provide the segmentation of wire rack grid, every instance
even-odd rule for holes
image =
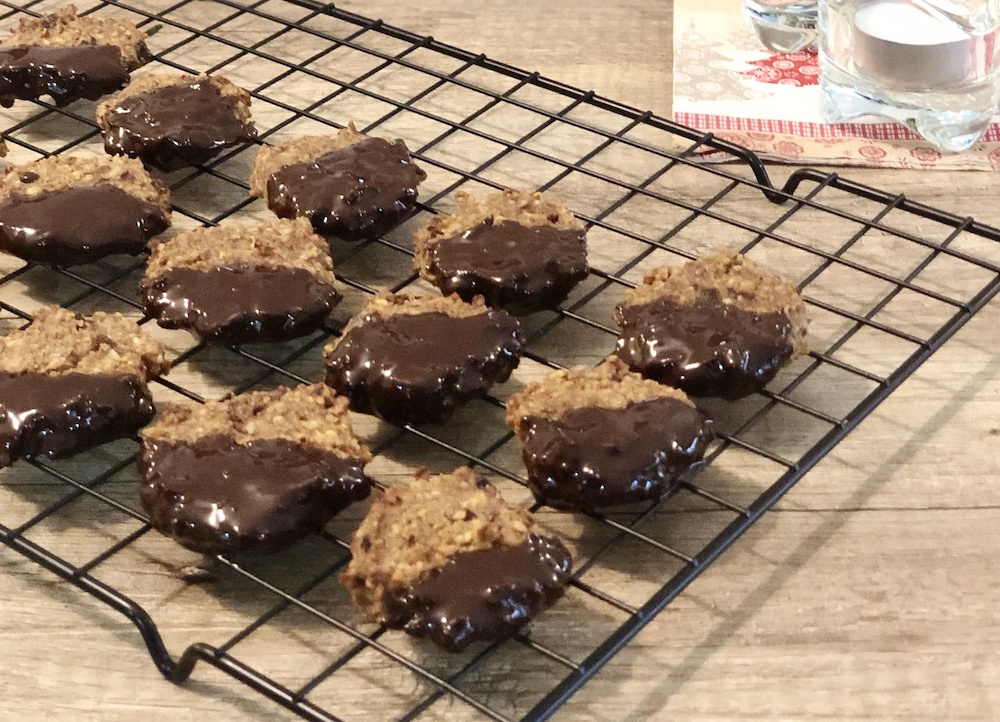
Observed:
[[[374,241],[334,245],[335,264],[347,296],[325,331],[292,344],[206,347],[183,332],[161,330],[142,316],[136,289],[144,260],[115,259],[62,271],[0,258],[0,324],[8,329],[22,325],[41,304],[57,303],[77,311],[118,310],[136,317],[169,348],[173,370],[153,389],[157,403],[213,398],[254,388],[319,380],[323,345],[377,287],[429,291],[412,271],[411,233],[433,213],[453,208],[453,192],[532,186],[564,198],[589,228],[591,274],[559,309],[524,318],[528,352],[512,380],[444,426],[395,429],[358,416],[356,427],[379,455],[368,470],[383,489],[423,465],[442,472],[466,463],[488,474],[511,501],[530,504],[516,442],[503,423],[503,400],[513,390],[555,368],[600,361],[615,345],[610,310],[648,269],[726,247],[740,250],[800,285],[810,306],[812,352],[789,367],[762,393],[737,403],[705,403],[721,432],[702,469],[657,504],[579,516],[532,506],[544,527],[562,538],[577,560],[570,589],[559,604],[515,639],[449,656],[358,617],[335,578],[348,559],[347,541],[366,507],[351,508],[320,534],[285,553],[263,559],[215,558],[211,568],[152,531],[138,503],[134,438],[63,460],[20,462],[0,475],[0,541],[124,614],[137,626],[160,672],[181,683],[202,660],[309,720],[341,720],[365,709],[385,719],[546,719],[922,363],[1000,290],[999,230],[817,171],[796,171],[781,190],[774,188],[759,161],[745,149],[594,95],[382,23],[305,0],[179,0],[165,9],[162,0],[80,2],[81,11],[129,16],[153,33],[154,70],[223,73],[250,91],[261,143],[339,128],[352,119],[362,131],[403,138],[428,174],[419,208],[403,226]],[[248,198],[246,179],[256,148],[233,149],[205,167],[169,174],[177,230],[239,218],[268,217],[261,203]],[[91,102],[64,107],[20,102],[2,115],[14,162],[62,152],[101,152]],[[51,9],[59,3],[0,1],[6,23]],[[698,159],[706,152],[736,164],[708,165]]]

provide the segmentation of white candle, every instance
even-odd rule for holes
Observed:
[[[855,34],[854,63],[859,71],[887,88],[901,90],[920,90],[949,89],[968,75],[972,67],[972,38],[946,18],[918,2],[908,2],[904,0],[884,0],[859,7],[854,16]]]

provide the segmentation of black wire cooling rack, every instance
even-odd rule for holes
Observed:
[[[191,555],[151,531],[137,501],[134,440],[124,440],[64,461],[20,462],[0,476],[0,541],[134,621],[160,671],[173,682],[185,681],[199,661],[212,665],[309,720],[349,719],[344,708],[370,710],[363,719],[428,719],[457,705],[473,716],[496,720],[547,718],[1000,290],[999,230],[811,169],[794,172],[780,191],[772,186],[761,163],[745,149],[603,98],[376,21],[303,0],[181,0],[163,9],[163,0],[81,2],[81,11],[128,15],[148,30],[160,69],[223,73],[250,90],[261,141],[268,142],[356,123],[362,131],[404,138],[428,176],[415,217],[381,239],[350,246],[334,243],[335,262],[348,296],[328,332],[285,345],[211,348],[146,324],[171,349],[172,373],[155,388],[158,403],[182,396],[197,400],[270,384],[319,380],[321,348],[374,288],[421,286],[411,267],[410,233],[432,213],[452,207],[453,191],[535,186],[563,198],[589,226],[592,272],[561,309],[525,319],[529,350],[513,382],[562,366],[597,362],[614,347],[609,311],[648,268],[724,247],[740,249],[799,284],[809,302],[813,351],[788,368],[761,395],[733,404],[708,403],[721,432],[703,470],[657,504],[600,515],[572,515],[537,509],[540,520],[576,553],[575,577],[565,599],[514,640],[451,656],[359,619],[335,581],[347,558],[347,541],[363,510],[349,510],[323,533],[285,554],[260,560],[219,558],[201,585],[184,576]],[[357,421],[378,455],[368,472],[387,483],[423,464],[440,471],[470,463],[494,479],[510,499],[527,501],[516,443],[502,422],[502,398],[491,397],[474,403],[446,427],[388,429],[364,418]],[[141,319],[135,286],[144,261],[115,259],[61,271],[0,258],[2,326],[16,328],[41,304],[58,303],[78,311],[119,310]],[[204,168],[170,174],[177,229],[219,222],[231,216],[267,215],[246,193],[254,147],[231,151]],[[82,101],[64,109],[22,102],[2,115],[14,162],[72,150],[100,152],[92,105]],[[7,23],[55,4],[0,2]],[[532,679],[505,696],[501,682],[512,675]],[[737,163],[709,166],[698,159],[706,152]]]

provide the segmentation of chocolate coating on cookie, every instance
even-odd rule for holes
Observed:
[[[151,397],[144,383],[134,376],[96,375],[77,373],[54,375],[39,373],[12,374],[0,373],[0,467],[8,466],[17,458],[59,457],[97,446],[115,439],[130,436],[151,420],[155,411]]]
[[[145,382],[168,371],[163,346],[143,333],[135,322],[120,315],[100,312],[84,318],[59,307],[40,308],[31,323],[0,338],[0,466],[7,466],[19,457],[64,456],[118,438],[133,435],[153,416],[154,408]]]
[[[529,485],[538,499],[557,507],[587,509],[658,498],[672,488],[679,478],[701,460],[712,435],[705,414],[689,404],[673,398],[654,398],[618,408],[583,407],[570,410],[557,419],[530,417],[524,421],[523,458],[528,473]]]
[[[383,138],[366,138],[325,154],[313,160],[285,166],[270,176],[267,182],[267,199],[269,208],[282,218],[308,217],[318,232],[350,240],[358,240],[377,236],[395,227],[416,204],[418,184],[427,177],[424,171],[414,164],[404,143],[400,140],[391,142]]]
[[[625,301],[616,308],[615,320],[622,329],[616,353],[630,368],[648,378],[680,388],[688,393],[734,400],[762,390],[784,364],[807,351],[806,337],[808,321],[802,296],[794,285],[758,268],[752,260],[728,250],[678,266],[664,266],[651,271],[640,286],[627,292]]]
[[[585,233],[581,230],[555,228],[550,226],[527,226],[515,221],[505,220],[497,222],[490,218],[461,234],[436,242],[427,253],[427,273],[444,293],[456,293],[467,301],[480,294],[490,306],[505,308],[513,312],[528,312],[557,305],[588,273]]]
[[[485,393],[493,384],[506,380],[519,362],[522,345],[518,321],[502,311],[490,311],[457,317],[445,311],[411,314],[371,315],[348,327],[343,336],[326,353],[326,382],[349,400],[354,411],[375,415],[395,425],[446,421],[460,405]]]
[[[146,34],[127,19],[92,15],[79,17],[72,5],[36,18],[24,18],[0,47],[0,105],[10,107],[16,99],[34,100],[48,93],[59,108],[81,98],[94,100],[120,89],[128,82],[129,72],[152,59],[144,41]]]
[[[212,435],[192,443],[173,443],[144,439],[138,463],[142,479],[140,499],[153,527],[192,550],[205,553],[264,552],[277,550],[304,536],[319,531],[339,510],[368,496],[370,485],[364,474],[362,459],[345,459],[333,453],[283,439],[260,439],[242,445],[223,435]]]
[[[153,279],[143,279],[141,293],[145,309],[164,328],[188,328],[210,343],[238,344],[259,341],[283,341],[313,332],[321,327],[341,297],[334,287],[318,279],[305,269],[288,267],[266,268],[241,263],[204,270],[181,267],[172,268]]]
[[[320,529],[342,508],[367,496],[370,486],[362,468],[372,456],[353,434],[346,402],[321,383],[266,391],[252,391],[219,401],[170,406],[145,430],[138,464],[142,478],[141,499],[154,527],[190,549],[207,553],[273,551]]]
[[[643,306],[619,308],[616,318],[622,330],[616,354],[632,368],[648,378],[677,387],[693,395],[714,396],[735,400],[761,390],[794,353],[791,322],[784,313],[755,313],[726,305],[717,294],[708,294],[694,304],[686,305],[665,298]]]
[[[622,360],[612,357],[596,367],[558,370],[509,397],[506,407],[506,421],[520,437],[529,486],[539,501],[561,508],[584,510],[654,499],[670,491],[683,475],[700,463],[713,436],[711,422],[681,391],[659,384],[629,370]]]
[[[466,467],[447,474],[432,476],[422,469],[411,482],[396,484],[375,500],[351,541],[351,560],[341,578],[356,605],[371,618],[419,637],[426,637],[450,651],[459,651],[474,641],[500,640],[512,635],[559,598],[569,580],[570,554],[557,540],[536,534],[534,517],[527,509],[507,504],[495,487]]]
[[[449,562],[386,603],[389,614],[386,622],[389,627],[402,628],[414,636],[428,638],[448,651],[460,652],[474,642],[500,640],[512,636],[530,620],[555,603],[563,594],[570,575],[571,557],[559,540],[532,535],[518,546],[499,546],[455,554]]]
[[[65,266],[92,262],[109,255],[119,253],[137,255],[146,249],[149,239],[165,230],[170,225],[162,209],[154,204],[135,197],[116,187],[103,184],[85,187],[71,187],[42,193],[34,196],[12,195],[0,202],[0,249],[29,261]]]
[[[94,100],[120,89],[129,81],[129,71],[122,60],[118,48],[111,46],[79,45],[71,47],[51,47],[31,46],[0,50],[0,106],[11,107],[16,99],[35,99],[49,93],[59,108],[81,98]]]
[[[238,344],[259,341],[283,341],[313,332],[322,326],[331,310],[342,298],[334,286],[335,276],[327,242],[315,233],[306,219],[278,220],[266,223],[231,223],[216,227],[194,229],[177,235],[171,242],[155,243],[139,289],[146,309],[164,328],[188,328],[210,343]]]
[[[146,164],[167,171],[204,164],[224,149],[252,141],[257,132],[240,107],[248,107],[248,96],[240,93],[224,94],[217,83],[223,81],[202,76],[180,84],[169,84],[150,88],[144,92],[130,93],[128,88],[99,111],[106,152],[140,158]]]

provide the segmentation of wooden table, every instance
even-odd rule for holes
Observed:
[[[806,719],[1000,719],[1000,570],[995,551],[1000,543],[1000,452],[1000,362],[995,343],[1000,311],[995,303],[977,317],[806,478],[733,549],[699,579],[557,715],[557,719],[667,720]],[[294,719],[290,714],[203,666],[184,688],[167,684],[153,667],[131,624],[7,550],[0,551],[0,720],[195,720]],[[345,0],[341,6],[571,83],[667,116],[670,108],[671,6],[642,0],[478,0],[427,0],[411,3]],[[996,174],[849,170],[845,175],[1000,226],[999,184]],[[177,639],[198,639],[203,630],[230,623],[207,614],[169,623]],[[511,698],[531,689],[531,672],[514,675],[494,693]],[[142,601],[148,580],[124,576],[118,582]],[[344,689],[340,711],[372,706]],[[458,707],[441,710],[440,717],[458,718]],[[277,661],[291,667],[304,660]]]

